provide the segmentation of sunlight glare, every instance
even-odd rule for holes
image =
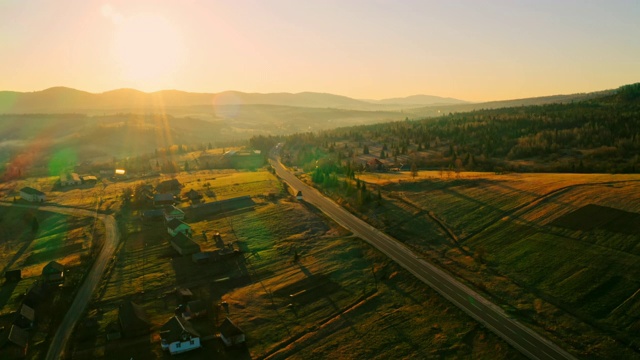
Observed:
[[[165,18],[155,15],[144,14],[123,19],[115,24],[116,30],[113,47],[113,55],[120,68],[121,76],[125,79],[133,82],[140,87],[148,87],[168,81],[179,66],[184,54],[183,46],[179,34]]]

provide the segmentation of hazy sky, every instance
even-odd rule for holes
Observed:
[[[541,1],[475,1],[346,0],[110,1],[0,0],[0,90],[33,91],[55,86],[66,86],[93,92],[99,92],[126,87],[149,91],[172,89],[201,92],[232,90],[251,92],[327,92],[358,98],[380,98],[424,94],[452,97],[473,101],[505,99],[600,90],[640,81],[640,1]]]

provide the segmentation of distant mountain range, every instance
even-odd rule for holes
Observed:
[[[296,93],[247,93],[235,91],[229,91],[218,93],[197,93],[169,90],[147,93],[132,89],[120,89],[97,94],[64,87],[54,87],[42,91],[32,92],[22,92],[4,91],[0,92],[0,113],[58,113],[71,112],[94,113],[118,111],[156,111],[163,108],[168,109],[179,107],[239,105],[277,105],[299,107],[328,108],[373,111],[386,110],[390,111],[422,106],[467,103],[461,100],[424,95],[417,95],[404,98],[377,100],[360,100],[332,94],[308,92]]]
[[[376,104],[397,105],[407,105],[415,107],[424,106],[441,105],[464,104],[470,103],[466,101],[453,98],[445,97],[441,97],[429,95],[414,95],[400,98],[393,98],[378,100],[362,100],[367,102]]]
[[[298,93],[247,93],[236,91],[227,91],[219,93],[194,93],[175,90],[169,90],[147,93],[132,89],[121,89],[100,93],[91,93],[65,87],[54,87],[42,91],[26,92],[0,91],[0,114],[59,113],[80,113],[90,115],[101,115],[119,113],[165,113],[179,116],[192,115],[233,113],[234,108],[259,105],[283,106],[301,108],[308,113],[312,108],[321,109],[355,110],[366,112],[397,112],[413,118],[437,116],[448,112],[461,112],[486,109],[579,101],[609,94],[615,90],[565,95],[556,95],[521,99],[474,103],[457,99],[426,95],[416,95],[400,98],[393,98],[378,100],[365,100],[325,93],[306,92]]]
[[[495,101],[479,103],[451,104],[447,105],[433,105],[413,108],[409,110],[414,116],[423,117],[430,117],[437,116],[449,113],[464,112],[487,109],[509,108],[512,107],[567,103],[577,102],[602,97],[614,94],[617,91],[613,89],[594,92],[563,95],[557,95],[519,99]]]

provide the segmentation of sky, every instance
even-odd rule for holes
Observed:
[[[484,101],[597,91],[640,81],[640,1],[506,0],[469,1],[359,0],[182,0],[178,1],[0,0],[0,90],[36,91],[55,86],[65,86],[96,93],[122,88],[133,88],[148,92],[166,89],[213,93],[229,90],[249,92],[325,92],[363,99],[378,99],[423,94],[450,97],[471,101]]]

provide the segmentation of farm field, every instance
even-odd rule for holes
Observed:
[[[359,178],[381,187],[385,205],[365,214],[369,220],[429,258],[467,281],[521,318],[549,336],[567,344],[585,356],[598,358],[640,356],[633,344],[638,342],[638,295],[640,268],[638,261],[640,241],[638,233],[640,206],[640,177],[635,175],[581,174],[513,174],[463,173],[461,177],[448,179],[435,172],[422,172],[414,179],[408,174],[365,174]]]
[[[188,287],[196,298],[204,301],[209,311],[207,317],[193,321],[195,328],[207,339],[212,338],[220,321],[227,315],[246,332],[247,347],[228,351],[217,340],[205,340],[204,349],[185,354],[184,359],[209,359],[213,353],[224,359],[276,357],[305,358],[331,357],[350,358],[402,358],[427,355],[434,357],[471,357],[484,359],[519,358],[519,353],[382,255],[324,218],[313,209],[282,195],[280,182],[267,171],[217,174],[214,180],[203,175],[180,175],[185,187],[213,191],[221,198],[249,195],[256,201],[254,207],[197,220],[185,219],[194,229],[194,239],[204,252],[220,246],[212,241],[212,234],[219,231],[225,244],[242,251],[242,255],[212,263],[194,264],[189,256],[180,256],[169,244],[170,237],[158,223],[144,223],[131,214],[121,249],[87,313],[87,324],[74,340],[73,359],[113,358],[157,359],[171,357],[160,349],[158,330],[173,314],[180,302],[174,293],[175,287]],[[144,307],[152,323],[152,334],[132,339],[106,341],[106,333],[117,323],[118,305],[130,299]],[[278,195],[265,200],[262,195],[274,192]],[[228,304],[228,311],[220,303]]]
[[[4,282],[0,290],[0,327],[9,328],[24,298],[24,294],[40,281],[43,267],[51,261],[55,261],[65,266],[66,281],[62,287],[50,290],[45,301],[41,301],[36,308],[37,326],[31,332],[28,357],[36,359],[41,357],[48,349],[48,339],[56,329],[73,297],[75,288],[79,284],[90,265],[95,247],[104,235],[104,226],[90,218],[80,218],[30,209],[7,206],[0,206],[0,263],[4,272],[8,270],[20,269],[22,278],[19,282]]]
[[[266,171],[254,171],[250,172],[234,170],[200,170],[198,171],[186,172],[170,175],[163,175],[146,178],[134,178],[115,181],[111,179],[102,179],[95,185],[85,184],[77,186],[62,188],[55,185],[59,177],[33,178],[0,184],[0,199],[10,202],[15,197],[19,198],[19,191],[22,187],[29,186],[39,189],[47,194],[47,201],[61,205],[89,209],[98,209],[102,211],[118,211],[122,201],[122,194],[125,189],[133,189],[140,184],[150,184],[155,186],[162,181],[175,178],[184,185],[183,192],[193,189],[202,193],[205,202],[255,194],[262,195],[279,191],[279,181],[273,177]]]

